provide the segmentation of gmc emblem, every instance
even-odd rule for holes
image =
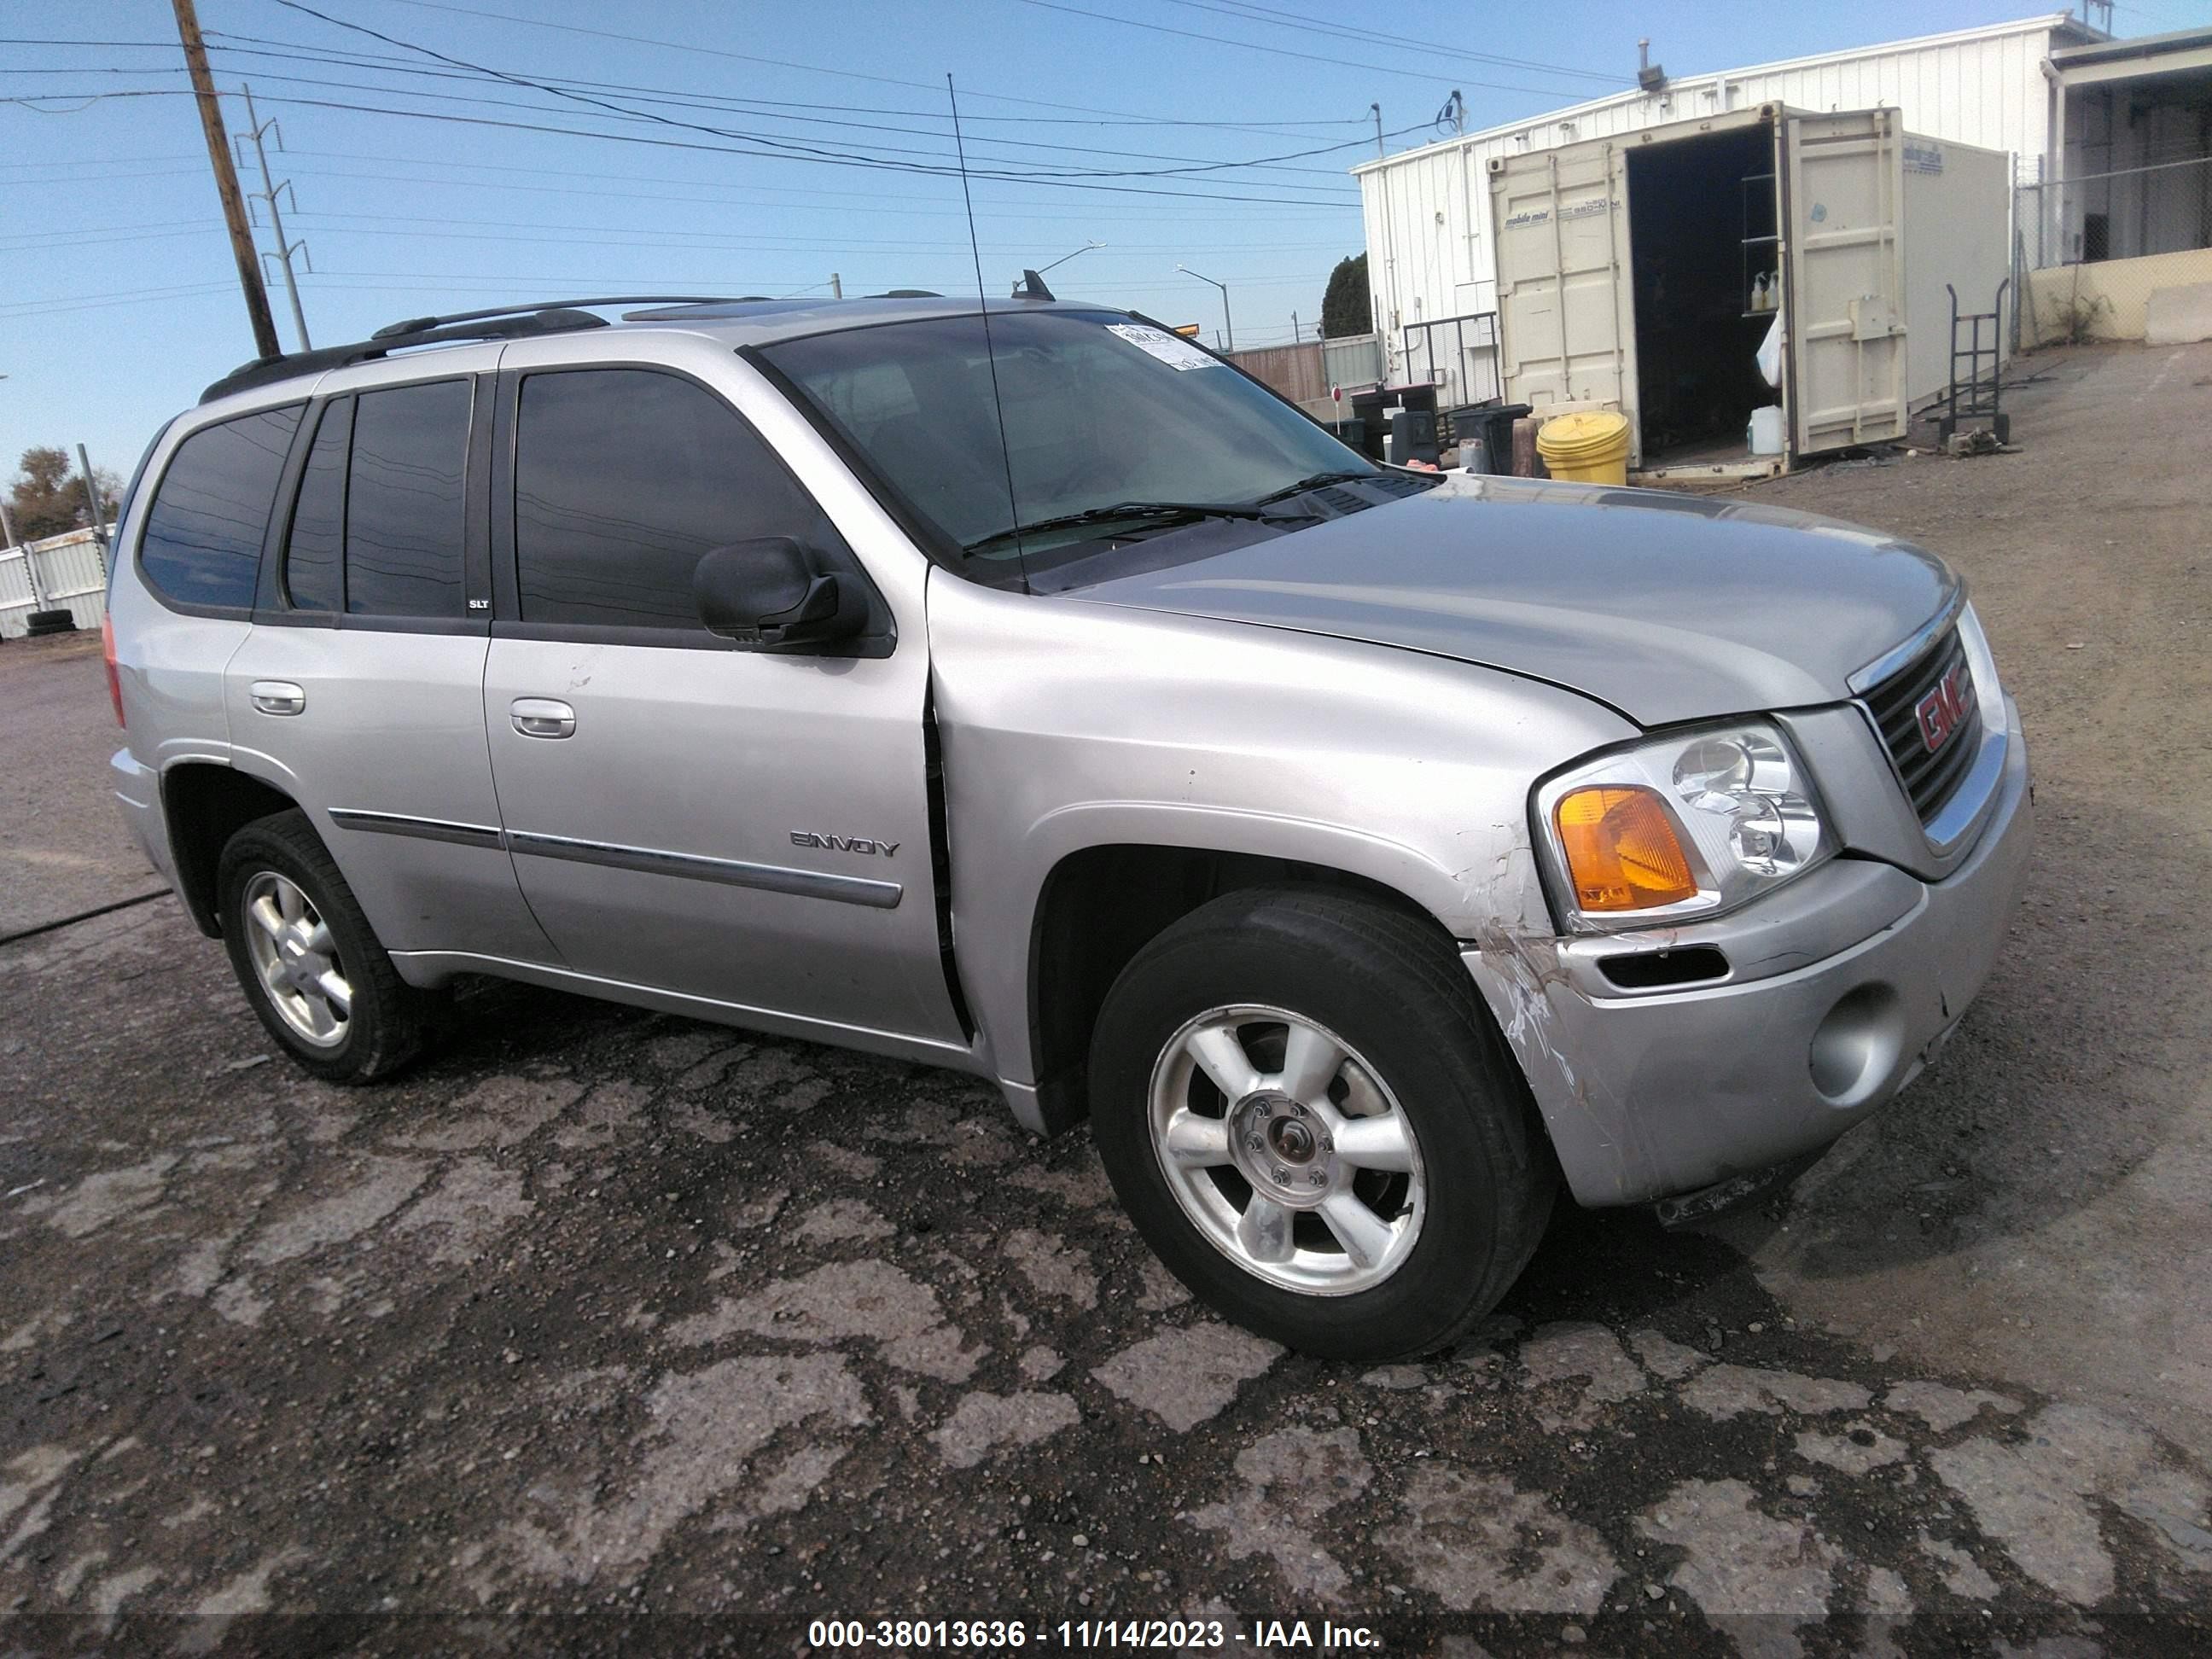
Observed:
[[[1966,722],[1972,705],[1972,684],[1966,663],[1961,661],[1916,707],[1916,717],[1926,750],[1931,753],[1940,750]]]

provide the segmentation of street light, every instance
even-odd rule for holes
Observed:
[[[1036,270],[1039,276],[1084,252],[1107,246],[1103,242],[1087,240],[1085,246]],[[1022,297],[1024,283],[1018,280],[1013,285],[1012,292],[1013,297]]]
[[[1216,281],[1179,264],[1176,268],[1177,271],[1192,276],[1198,280],[1206,283],[1219,289],[1223,295],[1224,322],[1228,350],[1234,351],[1233,324],[1231,319],[1229,293],[1226,284]]]

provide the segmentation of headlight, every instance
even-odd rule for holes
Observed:
[[[1734,908],[1805,872],[1834,851],[1811,780],[1780,732],[1769,724],[1747,721],[1671,735],[1583,763],[1539,785],[1534,805],[1560,909],[1572,929],[1589,932],[1675,921]]]

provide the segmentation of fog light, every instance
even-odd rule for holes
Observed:
[[[1832,1107],[1854,1107],[1868,1100],[1893,1073],[1902,1050],[1905,1021],[1903,1006],[1894,989],[1882,983],[1856,987],[1837,1002],[1814,1034],[1808,1054],[1811,1079],[1816,1091]]]

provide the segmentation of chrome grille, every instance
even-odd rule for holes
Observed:
[[[1925,652],[1869,692],[1865,701],[1892,762],[1923,825],[1933,819],[1952,797],[1969,771],[1980,744],[1983,727],[1978,701],[1958,629],[1949,629]],[[1930,752],[1923,738],[1919,713],[1922,703],[1956,670],[1962,671],[1967,711],[1937,749]]]

